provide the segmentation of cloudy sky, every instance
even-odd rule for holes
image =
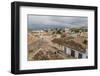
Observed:
[[[36,26],[40,27],[38,26],[42,27],[41,26],[43,27],[44,26],[48,27],[47,26],[51,27],[49,26],[53,27],[54,25],[59,26],[63,26],[66,27],[64,26],[68,27],[66,26],[70,27],[71,25],[71,27],[76,26],[87,26],[88,24],[88,18],[86,17],[79,17],[75,16],[77,17],[73,16],[49,16],[45,15],[47,16],[41,15],[28,15],[28,26],[32,28],[36,28],[34,27],[38,28]]]

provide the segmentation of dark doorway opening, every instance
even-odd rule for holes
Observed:
[[[78,58],[82,58],[82,54],[79,53]]]
[[[71,50],[71,56],[75,57],[75,51],[73,50]]]

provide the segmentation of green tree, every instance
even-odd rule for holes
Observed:
[[[87,45],[88,41],[86,40],[84,40],[83,43]]]

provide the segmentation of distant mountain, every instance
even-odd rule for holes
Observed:
[[[57,25],[53,24],[55,25],[50,25],[38,24],[30,24],[28,27],[30,31],[33,30],[43,30],[56,28],[65,28],[65,27],[69,28],[73,28],[77,27],[75,28],[80,27],[86,27],[87,29],[87,26],[85,25],[74,25],[70,24],[64,25]]]

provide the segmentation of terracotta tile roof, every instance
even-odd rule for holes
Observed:
[[[57,38],[51,41],[60,45],[65,46],[72,49],[85,53],[86,51],[86,47],[80,43],[77,42],[73,39],[66,40],[66,39],[61,38]]]

